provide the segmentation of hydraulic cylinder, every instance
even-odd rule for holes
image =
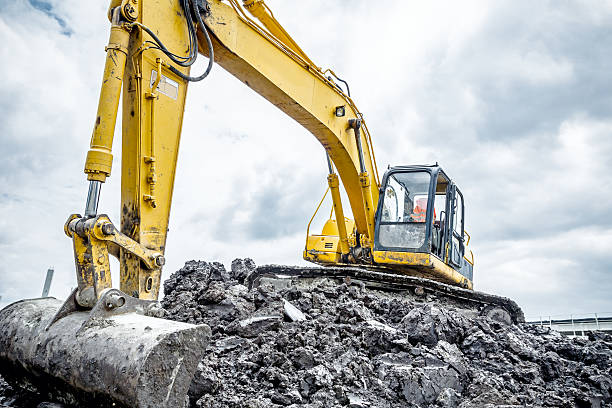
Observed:
[[[349,253],[349,247],[345,219],[342,206],[339,188],[339,180],[338,175],[334,173],[330,173],[328,176],[328,184],[331,192],[337,227],[338,229],[340,249],[342,254],[345,255]]]
[[[95,123],[84,170],[90,181],[97,181],[104,182],[106,177],[110,176],[113,158],[112,153],[112,146],[119,102],[121,92],[130,36],[129,30],[125,25],[118,22],[120,12],[117,9],[114,13],[108,46],[106,48],[107,53],[102,84]]]
[[[360,129],[362,124],[361,119],[349,119],[349,127],[354,130],[359,159],[360,169],[359,178],[362,195],[362,201],[364,208],[364,212],[366,216],[368,236],[366,240],[362,238],[362,246],[373,248],[374,236],[375,230],[374,221],[375,211],[373,205],[373,200],[370,187],[371,185],[369,175],[366,169],[362,145]]]

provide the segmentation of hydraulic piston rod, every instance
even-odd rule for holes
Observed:
[[[89,188],[85,208],[85,212],[84,214],[86,218],[96,217],[97,213],[99,200],[102,182],[97,180],[91,180],[89,184]]]

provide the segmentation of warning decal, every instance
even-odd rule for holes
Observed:
[[[179,83],[169,78],[162,74],[161,79],[158,85],[157,90],[158,92],[171,98],[176,100],[178,96],[178,91]],[[150,83],[150,87],[153,86],[157,78],[157,71],[152,70]]]

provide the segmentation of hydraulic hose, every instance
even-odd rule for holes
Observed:
[[[193,77],[185,75],[177,69],[171,66],[169,67],[170,71],[174,73],[183,79],[192,82],[197,82],[202,80],[208,76],[211,71],[214,61],[214,52],[212,42],[209,34],[199,12],[197,6],[194,6],[193,0],[192,0],[191,5],[194,9],[194,13],[203,32],[206,41],[209,54],[209,58],[208,65],[206,69],[203,74],[197,77]],[[196,41],[196,49],[197,47],[197,39]]]
[[[200,76],[192,77],[184,74],[176,68],[170,65],[167,66],[169,70],[184,80],[191,82],[197,82],[202,80],[208,76],[212,69],[214,61],[214,50],[210,36],[202,19],[195,0],[182,0],[181,3],[186,18],[189,33],[190,51],[188,57],[180,57],[168,50],[167,48],[155,33],[150,29],[144,25],[138,22],[130,23],[137,26],[150,35],[156,45],[154,48],[158,49],[166,55],[176,64],[183,67],[189,67],[197,60],[198,45],[196,28],[191,20],[190,15],[196,15],[197,22],[203,32],[207,45],[209,56],[209,61],[206,70]]]

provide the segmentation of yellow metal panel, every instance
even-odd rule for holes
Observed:
[[[139,52],[144,40],[150,39],[147,34],[140,32],[132,35],[124,84],[123,98],[121,231],[149,249],[164,253],[184,108],[188,84],[166,69],[162,69],[163,78],[159,76],[159,57],[166,63],[171,63],[160,51],[148,49]],[[171,51],[183,54],[188,48],[188,38],[179,0],[140,0],[139,21],[157,34]],[[142,268],[139,259],[121,250],[121,291],[147,299],[157,299],[161,271]],[[150,277],[153,281],[153,291],[146,291],[146,282]],[[160,80],[158,89],[151,89],[156,80]],[[180,68],[182,72],[188,73],[190,69]]]
[[[327,224],[333,221],[336,232],[340,240],[340,247],[342,254],[349,254],[349,249],[348,238],[345,219],[341,199],[339,188],[339,181],[338,177],[334,172],[328,175],[328,183],[331,193],[334,212],[335,212],[336,220],[328,220]],[[324,228],[323,234],[330,234],[325,231],[325,226]]]
[[[410,267],[430,275],[434,279],[472,289],[472,282],[451,267],[432,254],[424,253],[386,251],[373,251],[373,258],[375,263],[389,266],[391,268],[402,272],[402,266],[407,270],[404,273],[410,274]],[[393,265],[398,266],[394,268]]]
[[[406,265],[430,267],[431,263],[430,254],[424,253],[405,252],[385,251],[373,251],[373,258],[376,263]]]
[[[320,264],[336,264],[341,262],[341,254],[339,248],[339,244],[340,240],[338,236],[322,235],[312,235],[307,237],[307,244],[303,255],[303,259]]]

